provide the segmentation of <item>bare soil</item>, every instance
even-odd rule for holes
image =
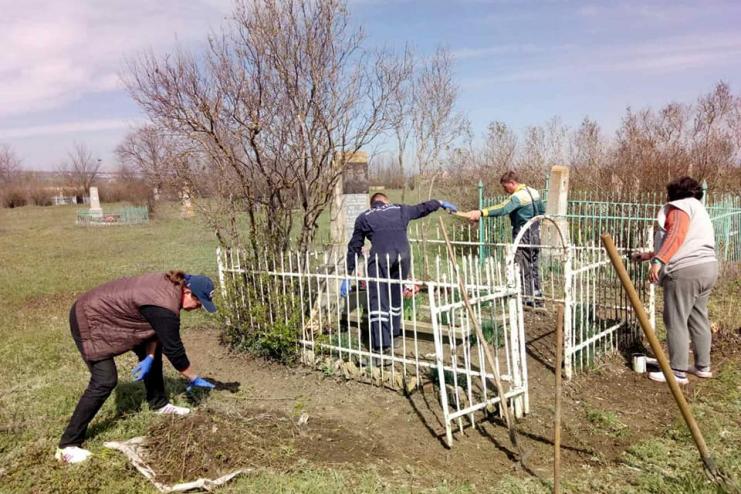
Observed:
[[[170,484],[202,478],[216,478],[240,468],[269,468],[275,471],[290,471],[310,463],[316,466],[332,466],[350,462],[370,461],[387,456],[386,449],[379,445],[368,449],[362,447],[362,437],[345,429],[340,423],[316,417],[304,423],[281,412],[268,412],[258,409],[251,409],[223,411],[205,406],[197,413],[185,417],[169,416],[150,428],[148,435],[150,439],[147,445],[147,461],[157,475],[159,481]]]
[[[496,417],[455,434],[456,442],[450,450],[443,444],[444,428],[436,390],[429,384],[407,396],[383,388],[347,380],[302,367],[288,367],[241,354],[234,354],[220,344],[215,330],[191,330],[183,337],[190,357],[205,377],[241,385],[238,394],[217,390],[204,400],[189,422],[165,422],[151,432],[162,449],[182,450],[189,431],[198,431],[201,458],[218,456],[226,461],[205,461],[200,471],[185,472],[175,466],[182,456],[171,465],[161,458],[160,465],[172,478],[217,473],[244,467],[288,470],[310,466],[373,470],[391,483],[422,487],[438,485],[447,478],[485,486],[505,475],[522,470],[503,424]],[[596,367],[565,384],[562,409],[562,471],[607,467],[617,462],[628,447],[648,437],[659,435],[677,416],[676,407],[666,386],[634,373],[621,355],[611,355],[600,361]],[[518,422],[520,441],[526,452],[527,473],[545,480],[551,478],[553,451],[554,318],[552,314],[527,313],[526,324],[531,413]],[[727,359],[737,360],[739,345],[718,343],[714,364],[717,368]],[[685,392],[690,400],[695,386],[703,385],[692,376]],[[302,414],[309,417],[305,426],[297,425]]]

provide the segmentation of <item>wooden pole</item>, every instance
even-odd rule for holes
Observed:
[[[644,307],[639,298],[637,293],[617,250],[610,234],[602,234],[601,239],[603,244],[633,307],[635,313],[652,350],[656,357],[671,392],[690,431],[702,459],[706,475],[712,480],[718,483],[725,484],[727,481],[725,477],[717,468],[697,423],[675,378],[674,374],[651,325]]]
[[[561,398],[562,380],[563,340],[563,326],[564,306],[559,303],[557,312],[556,335],[555,368],[555,406],[554,429],[554,470],[553,493],[560,494],[560,454],[561,432]]]
[[[454,253],[448,237],[442,217],[438,217],[440,226],[442,231],[449,257],[453,265],[456,276],[463,301],[476,334],[479,344],[483,347],[487,361],[492,371],[498,394],[500,398],[500,405],[504,415],[506,424],[509,432],[509,437],[512,444],[518,450],[520,463],[525,465],[525,455],[521,446],[518,442],[514,421],[511,415],[506,396],[497,367],[482,331],[478,323],[477,317],[468,299],[466,288],[454,257]]]

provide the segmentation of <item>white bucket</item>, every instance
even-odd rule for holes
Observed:
[[[641,374],[646,372],[646,355],[641,353],[637,353],[632,355],[632,362],[633,370],[637,373],[641,373]]]

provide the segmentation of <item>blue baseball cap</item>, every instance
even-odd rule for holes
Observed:
[[[198,299],[201,304],[209,313],[213,313],[217,310],[212,298],[214,290],[214,285],[212,281],[209,277],[202,275],[195,275],[185,274],[185,285]]]

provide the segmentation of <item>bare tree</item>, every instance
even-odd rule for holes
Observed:
[[[567,149],[568,145],[567,140],[569,129],[558,116],[554,116],[546,122],[546,139],[545,143],[546,147],[546,167],[549,168],[556,165],[564,165],[567,161]]]
[[[694,104],[672,102],[658,109],[647,108],[636,111],[628,107],[613,140],[604,136],[597,122],[586,117],[571,134],[559,118],[554,117],[542,125],[529,126],[519,136],[503,122],[492,122],[481,150],[481,161],[488,171],[478,171],[482,176],[496,175],[501,169],[515,166],[528,181],[537,186],[540,178],[545,176],[550,166],[569,162],[572,167],[572,181],[575,186],[593,190],[610,190],[632,200],[635,193],[645,191],[663,191],[667,182],[679,176],[688,175],[707,181],[711,189],[718,191],[735,191],[741,188],[741,97],[734,95],[727,83],[719,82],[710,92],[700,97]],[[458,152],[455,158],[459,167],[467,160],[477,160],[477,152]]]
[[[99,172],[102,163],[100,159],[94,158],[92,153],[85,144],[75,142],[73,148],[68,154],[68,161],[63,164],[60,170],[64,175],[71,186],[77,189],[78,193],[84,195],[90,188]]]
[[[190,151],[190,158],[183,172],[191,191],[197,195],[209,186],[216,198],[205,212],[223,243],[241,243],[242,231],[236,227],[236,214],[246,210],[249,223],[248,237],[255,252],[265,254],[257,242],[264,237],[276,249],[288,248],[295,218],[300,222],[298,245],[304,249],[313,239],[320,213],[325,209],[350,155],[373,140],[388,124],[387,103],[402,79],[388,53],[372,53],[362,48],[363,33],[352,29],[344,2],[336,0],[317,2],[309,0],[238,0],[230,26],[211,38],[207,52],[200,59],[182,50],[161,59],[147,53],[131,64],[127,85],[134,98],[157,126],[184,142]],[[299,208],[301,215],[293,215],[293,208]]]
[[[517,136],[506,123],[499,121],[494,121],[489,124],[484,147],[484,157],[487,167],[490,167],[494,175],[499,175],[503,172],[514,167],[517,149]]]
[[[397,175],[403,178],[402,187],[401,202],[404,202],[408,184],[404,178],[407,173],[405,162],[408,144],[413,133],[414,109],[414,81],[413,77],[415,64],[414,55],[408,47],[400,61],[399,71],[401,82],[391,94],[389,100],[389,115],[392,132],[396,145],[396,165],[398,170]]]
[[[715,182],[729,182],[737,187],[741,186],[740,174],[741,156],[741,97],[735,97],[731,92],[729,85],[720,81],[710,93],[699,98],[696,107],[695,113],[691,127],[691,142],[689,174],[703,177]]]
[[[391,188],[399,188],[404,189],[405,175],[402,169],[398,168],[398,161],[392,156],[388,154],[379,154],[369,158],[369,179],[372,184],[376,185],[380,185]]]
[[[525,130],[523,139],[523,143],[520,154],[517,161],[517,168],[522,171],[521,176],[529,176],[540,173],[545,169],[547,160],[546,137],[545,129],[541,126],[528,126]]]
[[[134,169],[142,172],[154,190],[155,200],[166,183],[171,184],[177,175],[179,161],[181,156],[171,139],[168,139],[155,125],[145,125],[128,133],[116,148],[115,153],[121,165],[127,169]]]
[[[571,134],[570,143],[569,162],[572,169],[572,182],[576,185],[591,189],[598,188],[602,183],[602,168],[607,162],[607,156],[608,150],[606,141],[597,122],[585,116],[578,128]]]
[[[733,96],[727,84],[720,81],[710,93],[699,98],[695,105],[671,103],[656,111],[649,108],[634,114],[629,108],[617,133],[616,146],[612,159],[613,179],[620,184],[622,189],[645,190],[662,190],[666,183],[677,176],[689,175],[717,186],[724,184],[730,190],[735,190],[733,184],[741,184],[739,177],[739,154],[741,150],[741,137],[737,126],[741,105],[739,98]]]
[[[9,144],[0,144],[0,186],[8,185],[17,181],[19,178],[21,171],[21,160]]]
[[[448,50],[440,48],[421,68],[415,80],[414,93],[413,125],[418,169],[420,176],[441,169],[443,153],[449,150],[450,146],[469,128],[470,124],[462,113],[455,111],[458,89],[454,81],[452,59]]]

